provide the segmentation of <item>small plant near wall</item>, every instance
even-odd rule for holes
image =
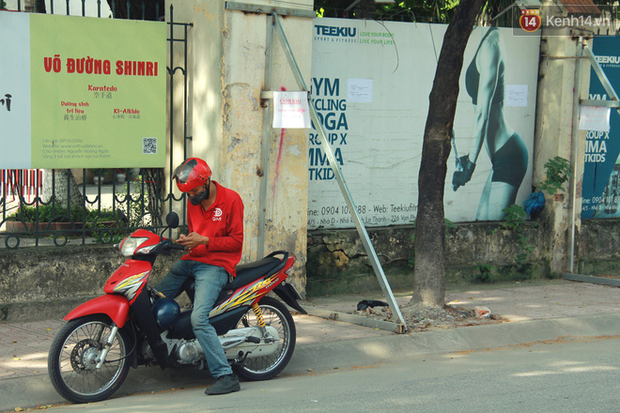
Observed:
[[[551,196],[563,190],[563,184],[570,179],[572,175],[569,161],[559,156],[557,156],[546,162],[544,166],[546,171],[545,180],[539,184],[538,191],[533,193],[525,203],[525,208],[519,205],[514,204],[504,209],[505,216],[502,224],[504,228],[507,228],[516,232],[518,245],[521,251],[514,260],[518,267],[523,267],[529,254],[533,251],[533,247],[528,239],[524,236],[523,232],[526,224],[528,215],[532,215],[541,211],[545,204],[543,191]]]
[[[562,157],[556,156],[545,163],[544,167],[546,171],[545,178],[539,185],[538,190],[532,193],[529,198],[525,201],[524,206],[525,211],[528,216],[534,216],[544,209],[545,203],[545,199],[544,192],[553,197],[557,193],[563,191],[563,185],[572,175],[570,168],[570,162]],[[558,200],[562,200],[561,196]]]
[[[480,283],[488,283],[493,281],[492,273],[494,266],[486,264],[478,263],[476,267],[478,271],[474,277],[474,281]]]
[[[544,181],[540,183],[539,189],[545,192],[549,195],[553,195],[563,190],[563,184],[572,177],[570,162],[562,157],[557,156],[545,163],[546,177]]]

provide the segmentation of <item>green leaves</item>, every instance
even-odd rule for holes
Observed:
[[[84,210],[78,207],[71,208],[70,214],[65,207],[48,205],[30,206],[26,206],[20,209],[17,213],[6,219],[11,220],[17,220],[27,222],[47,222],[51,221],[60,222],[91,222],[101,220],[116,220],[115,214],[110,210],[103,210],[100,212],[96,210]]]
[[[526,221],[527,214],[522,206],[514,204],[502,210],[506,215],[502,224],[506,228],[507,228],[521,232]]]
[[[533,251],[533,247],[528,238],[523,235],[523,231],[525,227],[527,214],[522,206],[514,204],[502,210],[506,215],[502,224],[506,228],[513,230],[516,234],[516,241],[521,251],[515,258],[515,263],[521,268],[525,263],[529,254]]]
[[[572,176],[570,162],[562,157],[557,156],[545,163],[546,175],[546,179],[540,184],[539,189],[546,192],[549,195],[553,195],[557,192],[562,190],[562,185]]]

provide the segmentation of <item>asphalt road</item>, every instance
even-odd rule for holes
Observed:
[[[182,411],[187,412],[374,412],[390,413],[397,412],[553,412],[620,412],[620,364],[618,335],[564,340],[552,340],[529,345],[516,345],[490,350],[412,356],[397,363],[333,369],[294,375],[287,375],[265,382],[242,383],[242,391],[229,395],[208,397],[203,394],[204,387],[173,390],[159,393],[125,396],[87,405],[68,405],[51,407],[49,412],[147,412],[152,413]]]

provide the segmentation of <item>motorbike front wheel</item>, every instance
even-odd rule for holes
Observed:
[[[115,338],[107,355],[106,360],[100,369],[95,368],[101,353],[111,333],[113,324],[105,315],[94,315],[72,320],[63,326],[52,343],[48,358],[48,372],[53,385],[60,395],[70,402],[83,403],[101,401],[113,394],[121,385],[127,376],[130,366],[130,362],[127,357],[131,342],[126,330],[120,329]]]
[[[265,297],[260,300],[259,305],[265,324],[278,330],[279,340],[277,349],[272,355],[255,358],[247,358],[241,363],[237,363],[232,366],[235,373],[241,378],[248,381],[253,381],[266,380],[276,376],[286,367],[294,351],[296,340],[296,330],[293,318],[286,306],[276,299],[269,297]],[[243,327],[258,326],[258,322],[253,311],[250,309],[240,321],[238,327]]]

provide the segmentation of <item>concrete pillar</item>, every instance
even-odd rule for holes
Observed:
[[[589,67],[583,59],[577,58],[580,48],[578,40],[573,36],[574,30],[562,27],[543,27],[541,43],[541,59],[539,73],[536,131],[535,137],[534,170],[533,185],[537,187],[545,178],[545,163],[556,156],[560,156],[571,161],[577,186],[579,189],[583,171],[583,159],[585,144],[585,132],[577,130],[575,121],[579,111],[574,112],[575,100],[579,98],[574,91],[580,81],[581,88],[581,96],[587,96],[589,81]],[[573,194],[571,190],[573,184],[572,180],[563,186],[565,190],[552,197],[546,196],[546,204],[544,216],[544,229],[548,237],[547,250],[544,256],[548,256],[552,273],[560,273],[568,271],[571,239],[572,214],[575,214],[575,231],[578,232],[581,225],[580,215],[581,207],[581,193],[577,191],[573,210]],[[576,64],[581,64],[581,80],[576,82]]]
[[[221,64],[223,53],[224,1],[178,1],[166,3],[166,20],[170,23],[170,8],[172,4],[175,22],[188,23],[194,25],[188,28],[187,68],[184,67],[183,43],[175,43],[172,55],[174,68],[179,67],[186,70],[188,78],[187,136],[192,137],[187,146],[187,156],[201,157],[207,161],[214,171],[214,179],[220,181],[220,161],[217,148],[221,140],[222,130],[221,116],[222,112],[222,73]],[[168,147],[168,154],[172,153],[172,169],[180,164],[184,158],[184,117],[183,108],[184,87],[181,71],[176,71],[174,75],[173,97],[172,130],[174,137],[172,148]],[[175,38],[181,38],[184,28],[180,26],[174,26]],[[181,213],[181,202],[173,202],[176,211]],[[167,163],[165,171],[166,176],[171,176],[172,171]],[[181,194],[174,188],[177,198]],[[166,86],[170,89],[170,84]]]

